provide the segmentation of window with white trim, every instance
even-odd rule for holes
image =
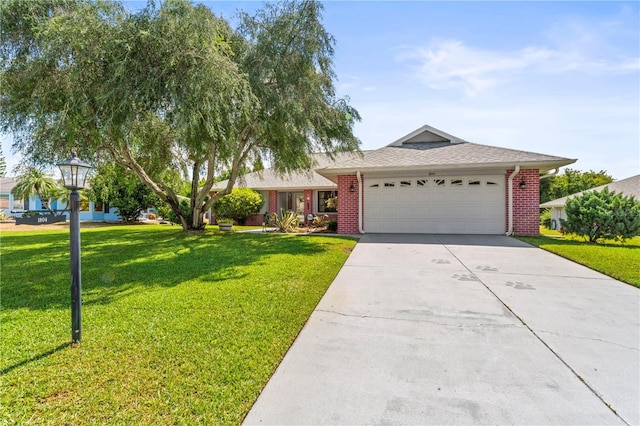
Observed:
[[[337,205],[338,195],[337,191],[317,191],[317,204],[319,213],[333,213],[337,212]]]

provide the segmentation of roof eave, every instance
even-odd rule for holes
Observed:
[[[256,186],[245,186],[239,187],[235,184],[234,188],[250,188],[257,191],[268,191],[272,190],[281,191],[285,191],[289,192],[294,191],[299,191],[311,189],[316,190],[335,190],[337,185],[319,185],[297,186],[262,186],[264,187]],[[217,188],[213,187],[210,191],[215,192],[223,190],[225,188]]]
[[[335,181],[333,177],[340,175],[353,174],[359,171],[364,174],[368,172],[378,172],[421,171],[451,169],[455,170],[468,169],[476,169],[515,168],[516,164],[523,168],[537,168],[542,172],[571,164],[577,161],[577,159],[557,159],[559,160],[541,161],[503,162],[471,163],[453,164],[436,164],[403,166],[390,166],[382,167],[378,166],[368,167],[325,168],[316,170],[317,173],[328,179]]]

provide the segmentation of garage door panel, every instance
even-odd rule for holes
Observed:
[[[432,178],[418,176],[402,178],[368,180],[365,189],[365,231],[370,232],[460,233],[498,234],[504,232],[504,177],[497,175],[489,176],[451,176]]]

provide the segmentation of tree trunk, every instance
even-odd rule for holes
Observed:
[[[191,225],[191,230],[197,230],[199,231],[204,230],[205,226],[204,219],[204,209],[203,211],[204,206],[201,207],[193,210]]]
[[[36,193],[41,202],[42,206],[46,209],[54,216],[56,216],[56,212],[51,209],[49,201],[45,200],[40,192],[41,191],[36,191]]]

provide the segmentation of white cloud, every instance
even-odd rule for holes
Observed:
[[[352,93],[357,91],[368,92],[373,92],[377,90],[377,87],[372,85],[368,85],[359,77],[354,75],[346,74],[340,76],[340,80],[337,85],[338,93]]]
[[[633,73],[640,70],[640,57],[596,57],[576,49],[558,49],[536,46],[529,46],[513,51],[503,51],[482,49],[469,46],[460,40],[446,39],[434,39],[425,47],[415,48],[402,54],[397,58],[401,61],[411,61],[415,63],[416,76],[432,89],[459,89],[469,96],[473,96],[505,82],[513,80],[525,73],[533,73],[550,75],[574,72],[596,75]]]

